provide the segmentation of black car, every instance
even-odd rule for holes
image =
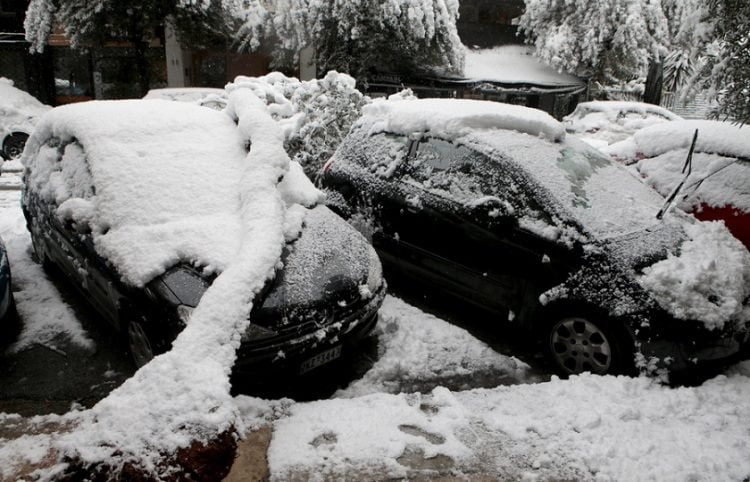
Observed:
[[[58,268],[108,323],[125,333],[135,364],[141,366],[157,354],[168,350],[220,270],[194,255],[168,261],[167,267],[149,261],[154,255],[148,236],[186,236],[184,219],[174,213],[201,214],[202,203],[224,196],[231,201],[237,194],[223,192],[234,179],[221,179],[230,153],[243,162],[244,143],[235,132],[237,126],[224,114],[196,106],[160,101],[131,101],[69,106],[53,111],[40,122],[23,160],[25,166],[22,205],[38,261]],[[285,247],[275,274],[254,301],[250,325],[243,336],[234,369],[235,375],[253,371],[252,379],[285,371],[302,374],[337,358],[373,330],[385,292],[378,256],[364,238],[325,206],[307,208],[302,233]],[[118,256],[122,252],[145,263],[147,276],[140,282],[129,280]],[[140,216],[151,209],[158,216],[143,227],[130,236],[127,229],[118,228],[118,216]],[[217,223],[216,228],[197,230],[219,243],[231,234],[232,225]],[[214,210],[197,219],[209,224],[224,215]],[[185,189],[170,191],[169,181],[195,182]],[[115,255],[106,236],[118,235]],[[118,195],[130,189],[134,195],[125,202]],[[177,239],[183,252],[191,252],[183,240]],[[104,154],[117,151],[122,157],[114,159]],[[92,222],[93,217],[106,220],[107,225]],[[177,156],[166,152],[174,147]],[[136,119],[149,119],[133,123],[132,113]],[[184,145],[196,146],[190,152]],[[272,370],[257,370],[268,365]]]
[[[748,328],[740,314],[717,328],[700,319],[680,319],[638,281],[646,269],[671,254],[678,254],[687,237],[684,227],[696,221],[677,211],[660,220],[655,217],[664,200],[624,169],[584,143],[566,137],[562,125],[532,109],[478,101],[416,100],[381,102],[369,107],[323,170],[322,184],[328,192],[328,204],[372,239],[387,272],[428,285],[433,293],[451,295],[496,313],[498,322],[521,325],[542,342],[561,373],[632,373],[637,368],[670,367],[677,370],[699,360],[723,358],[738,351],[740,343],[748,339]]]

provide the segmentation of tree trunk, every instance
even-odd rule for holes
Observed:
[[[643,101],[652,104],[659,105],[661,101],[663,84],[663,63],[652,60],[649,64],[649,68],[644,90]]]

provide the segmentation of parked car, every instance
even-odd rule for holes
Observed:
[[[43,104],[29,94],[13,86],[13,82],[0,76],[0,156],[6,160],[16,159],[23,152],[24,146],[37,121],[50,107]]]
[[[668,197],[679,183],[685,179],[682,189],[676,200],[679,207],[701,220],[722,220],[735,237],[750,250],[750,127],[734,125],[728,122],[696,120],[685,120],[643,129],[630,138],[612,145],[604,151],[620,162],[631,165],[645,181],[664,197]],[[698,133],[689,175],[685,176],[683,170],[696,129]]]
[[[750,279],[750,257],[722,226],[697,222],[678,210],[655,218],[665,201],[626,169],[583,142],[565,134],[564,126],[539,110],[481,101],[433,99],[427,100],[376,102],[369,106],[324,168],[323,185],[329,191],[328,204],[370,235],[387,272],[430,286],[435,296],[452,295],[496,313],[499,323],[517,323],[542,342],[561,373],[629,373],[655,359],[676,370],[699,360],[716,359],[734,354],[748,337],[747,284]],[[731,286],[717,280],[732,277]]]
[[[15,304],[11,288],[11,273],[6,248],[1,238],[0,240],[0,335],[5,335],[11,333],[15,328]],[[10,341],[4,336],[0,336],[0,344],[5,341]]]
[[[217,110],[221,110],[227,105],[227,94],[224,89],[203,87],[183,87],[179,88],[161,88],[149,90],[143,99],[158,99],[194,103],[199,105]]]
[[[58,107],[45,116],[31,138],[23,158],[25,167],[22,205],[36,256],[43,264],[56,266],[106,321],[125,334],[135,363],[142,366],[158,353],[168,350],[209,286],[234,255],[241,237],[239,207],[242,171],[248,149],[234,122],[221,112],[177,102],[135,100],[108,102],[90,102]],[[319,205],[306,210],[305,225],[299,237],[285,247],[277,273],[255,300],[249,329],[243,335],[234,372],[241,374],[253,370],[253,379],[281,371],[306,372],[335,359],[374,328],[385,289],[378,257],[364,238],[325,206]],[[273,370],[258,370],[267,365]]]
[[[597,147],[603,147],[626,138],[642,128],[661,123],[682,120],[681,117],[662,107],[642,102],[622,101],[591,101],[578,104],[575,110],[562,120],[568,132]]]

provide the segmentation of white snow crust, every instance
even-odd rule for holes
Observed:
[[[673,254],[645,269],[639,280],[640,284],[651,293],[660,305],[678,319],[699,320],[709,329],[720,329],[731,321],[750,322],[750,308],[742,304],[750,294],[750,253],[724,226],[722,222],[699,222],[685,227],[689,239],[681,247],[679,255]]]
[[[0,77],[0,134],[8,133],[12,131],[19,131],[31,133],[37,121],[50,107],[42,103],[31,95],[15,87],[12,81],[4,77]]]
[[[593,144],[602,143],[594,147],[601,147],[627,138],[639,130],[649,126],[666,122],[683,120],[682,118],[666,109],[655,105],[638,102],[616,101],[591,101],[578,104],[574,112],[562,119],[567,131],[578,135],[584,140]]]
[[[442,458],[444,472],[460,478],[477,474],[499,480],[658,480],[673,481],[703,479],[741,480],[750,472],[750,450],[747,443],[750,381],[746,373],[718,377],[698,387],[669,389],[648,378],[602,377],[587,374],[543,383],[454,392],[442,387],[428,393],[374,394],[348,400],[331,400],[291,405],[274,425],[274,437],[268,454],[272,480],[289,480],[299,476],[307,480],[356,479],[377,474],[377,478],[400,478],[437,473],[426,470],[411,470],[421,464],[429,469],[431,457]]]
[[[533,55],[533,49],[527,46],[515,45],[506,45],[487,49],[467,49],[465,59],[464,76],[469,79],[493,81],[505,83],[532,83],[549,86],[585,85],[577,76],[559,72]]]
[[[464,377],[473,389],[488,383],[515,383],[532,379],[529,366],[517,359],[500,354],[462,329],[418,309],[392,296],[387,296],[380,312],[380,318],[376,332],[378,336],[378,359],[372,368],[360,379],[355,381],[345,389],[337,392],[336,396],[350,398],[378,392],[394,393],[420,391],[428,391],[437,386],[451,383]]]
[[[521,106],[492,102],[458,99],[378,100],[363,108],[363,118],[357,123],[369,125],[370,133],[383,132],[401,133],[408,135],[416,133],[427,133],[453,139],[474,131],[503,129],[514,130],[535,136],[542,136],[553,141],[560,141],[566,136],[563,126],[546,112]]]

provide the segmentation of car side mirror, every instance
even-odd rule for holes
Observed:
[[[515,219],[512,206],[498,198],[493,196],[487,196],[473,201],[467,204],[472,218],[481,225],[493,229],[506,229],[512,227],[515,223]]]

